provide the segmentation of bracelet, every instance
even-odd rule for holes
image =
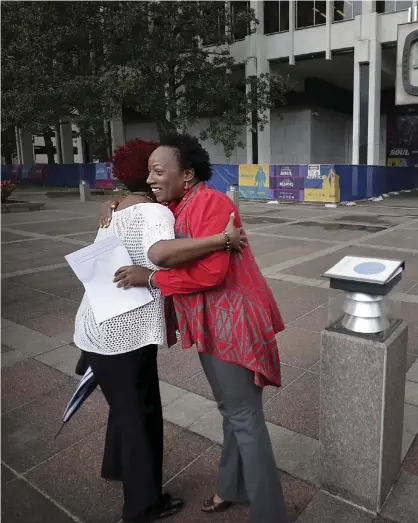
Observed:
[[[227,252],[231,252],[232,248],[232,246],[231,241],[229,235],[225,230],[224,232],[225,242],[225,246],[224,250]]]
[[[158,272],[157,270],[153,270],[150,274],[148,280],[148,287],[153,288],[152,281],[153,276]]]
[[[112,210],[116,210],[119,204],[119,202],[113,202],[110,207]]]

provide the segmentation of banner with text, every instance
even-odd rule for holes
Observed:
[[[335,170],[333,165],[327,165],[311,164],[307,166],[307,172],[305,180],[304,198],[304,202],[332,203],[336,203],[340,202],[340,190],[339,177]]]
[[[267,164],[260,164],[256,165],[250,164],[245,165],[239,165],[239,187],[240,197],[256,199],[269,199],[273,197],[270,191],[270,166]]]
[[[270,165],[270,191],[273,198],[284,201],[304,201],[304,184],[307,167],[306,165]]]

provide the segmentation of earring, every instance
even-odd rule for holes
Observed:
[[[184,190],[187,191],[189,190],[189,184],[187,180],[184,185]]]

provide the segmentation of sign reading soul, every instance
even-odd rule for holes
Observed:
[[[409,105],[418,103],[418,21],[411,23],[398,25],[397,50],[396,90],[396,105]]]

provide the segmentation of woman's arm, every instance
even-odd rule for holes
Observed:
[[[239,252],[246,247],[247,239],[242,227],[236,228],[234,224],[235,214],[231,213],[224,232],[202,238],[192,238],[169,240],[163,240],[152,245],[148,252],[148,256],[151,262],[155,265],[164,268],[172,268],[190,263],[191,262],[218,251],[227,250],[233,250]]]
[[[168,270],[157,271],[156,273],[146,268],[134,266],[120,268],[115,275],[115,280],[119,287],[152,285],[159,288],[166,297],[175,294],[188,294],[213,288],[221,284],[224,280],[228,270],[231,253],[221,249],[200,259],[195,263],[182,267],[173,268]],[[213,191],[208,191],[200,196],[193,207],[193,211],[190,215],[192,233],[195,238],[218,235],[223,229],[223,225],[235,210],[230,199]]]

